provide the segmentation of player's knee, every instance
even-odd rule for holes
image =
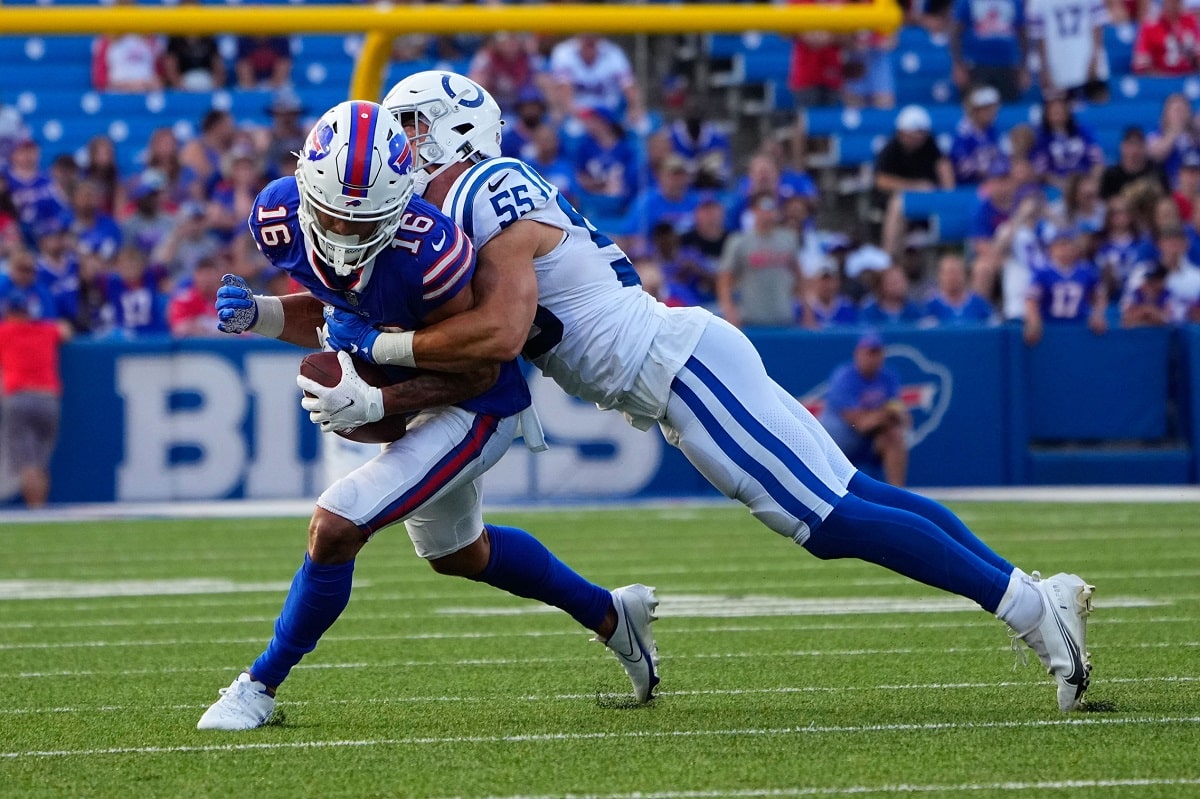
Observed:
[[[344,563],[354,559],[370,536],[345,518],[319,507],[310,521],[309,534],[309,556],[316,563],[331,564]]]
[[[482,535],[470,544],[448,555],[430,560],[430,565],[437,573],[450,576],[473,578],[482,573],[486,568],[490,559],[490,543],[485,529]]]

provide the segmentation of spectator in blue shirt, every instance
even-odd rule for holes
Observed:
[[[1024,325],[1024,341],[1032,347],[1042,338],[1044,323],[1074,323],[1085,322],[1094,333],[1101,334],[1107,330],[1106,309],[1107,295],[1099,270],[1093,263],[1081,257],[1078,230],[1070,226],[1049,224],[1043,227],[1043,238],[1048,256],[1045,263],[1034,267],[1027,298]]]
[[[841,292],[841,275],[836,261],[830,256],[826,255],[812,277],[807,282],[803,303],[800,309],[798,321],[800,325],[808,329],[825,329],[833,327],[855,325],[858,319],[858,310],[854,303]]]
[[[53,319],[58,316],[57,302],[46,284],[40,280],[35,256],[31,251],[24,249],[15,249],[10,253],[7,265],[7,273],[0,271],[0,299],[11,297],[20,297],[30,317],[34,319]]]
[[[884,479],[892,485],[903,486],[906,481],[908,458],[908,432],[911,426],[909,414],[900,397],[900,381],[896,374],[884,366],[885,354],[883,338],[876,332],[868,331],[860,337],[854,350],[852,361],[836,368],[830,378],[824,406],[819,419],[837,444],[855,465],[870,471],[881,467]]]
[[[878,327],[886,325],[911,324],[919,321],[922,315],[921,307],[910,298],[908,277],[900,266],[890,266],[881,273],[875,297],[868,297],[859,314],[859,321],[865,324]]]
[[[534,86],[527,86],[519,92],[514,108],[515,118],[506,118],[501,141],[501,155],[528,161],[533,149],[533,140],[539,128],[548,121],[546,101],[541,92]]]
[[[1076,174],[1092,174],[1098,178],[1104,167],[1104,159],[1102,150],[1090,129],[1076,122],[1064,93],[1047,96],[1043,103],[1042,121],[1037,134],[1031,157],[1036,172],[1047,182],[1061,189],[1070,176]]]
[[[952,29],[949,44],[952,61],[954,82],[964,94],[971,85],[987,85],[996,87],[1005,102],[1017,102],[1031,83],[1026,65],[1027,51],[1024,3],[1020,0],[956,0],[952,13]]]
[[[997,163],[1008,159],[1002,147],[1002,139],[996,123],[999,110],[1000,96],[997,90],[990,86],[983,86],[970,92],[966,99],[964,116],[958,123],[952,141],[949,156],[953,168],[956,185],[962,186],[979,184],[991,174]]]
[[[976,292],[969,290],[965,262],[961,255],[947,252],[938,260],[937,291],[926,303],[924,311],[925,321],[936,326],[958,326],[984,324],[994,321],[995,311],[991,304]]]
[[[573,203],[577,203],[579,194],[574,167],[569,159],[562,153],[558,131],[551,122],[544,122],[534,132],[530,144],[525,148],[528,152],[519,158],[535,168],[537,172],[558,189],[560,193]]]
[[[706,118],[706,108],[702,99],[694,96],[686,105],[683,117],[673,122],[667,130],[671,151],[686,159],[693,187],[697,189],[724,189],[728,184],[732,171],[732,151],[729,138],[719,126]]]
[[[692,227],[694,220],[694,213],[699,201],[699,193],[689,187],[691,179],[686,160],[677,154],[671,152],[662,161],[657,171],[657,185],[649,188],[640,193],[630,210],[625,229],[632,233],[648,236],[651,229],[661,222],[669,222],[680,235]]]
[[[576,180],[580,188],[581,211],[601,231],[610,233],[623,233],[623,218],[638,190],[638,166],[637,157],[616,114],[603,108],[594,108],[581,115],[586,131],[580,142],[574,159]]]
[[[96,180],[86,179],[76,184],[71,199],[71,211],[70,232],[80,244],[85,243],[89,250],[97,253],[106,259],[112,258],[122,243],[121,230],[113,218],[102,212],[101,207],[104,195],[102,186]]]

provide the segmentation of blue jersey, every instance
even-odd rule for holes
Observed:
[[[114,314],[114,326],[124,334],[134,336],[170,333],[167,312],[168,298],[159,288],[163,273],[156,269],[149,269],[141,279],[131,284],[127,283],[117,274],[108,275],[104,286],[106,298]]]
[[[715,125],[708,123],[702,125],[696,138],[692,138],[685,122],[679,119],[669,127],[669,134],[672,150],[682,156],[694,167],[703,166],[724,185],[727,181],[731,172],[732,152],[729,138]]]
[[[856,324],[858,319],[858,309],[850,299],[839,294],[827,307],[809,299],[808,305],[819,328],[825,328]],[[796,321],[800,321],[799,314]]]
[[[921,309],[913,300],[906,301],[898,311],[894,311],[884,308],[874,298],[865,303],[860,311],[858,321],[863,324],[873,326],[880,326],[913,323],[919,321],[922,315]]]
[[[256,243],[271,263],[284,271],[323,303],[357,314],[376,326],[412,330],[423,328],[429,315],[469,285],[475,267],[474,248],[461,229],[437,209],[415,196],[409,203],[391,246],[380,253],[360,272],[347,277],[338,277],[303,236],[298,218],[299,195],[294,176],[274,180],[258,195],[248,223]],[[457,405],[475,413],[509,417],[528,407],[531,400],[525,381],[515,361],[504,364],[495,386],[482,394]],[[417,375],[419,371],[388,365],[387,370],[398,383]]]
[[[1101,278],[1098,268],[1089,261],[1082,260],[1067,269],[1061,269],[1049,263],[1033,268],[1028,297],[1038,302],[1043,321],[1085,321],[1091,310],[1092,300]]]
[[[657,189],[650,189],[638,195],[629,211],[624,228],[626,232],[648,235],[656,224],[665,222],[670,224],[680,236],[692,227],[694,222],[694,212],[699,203],[699,193],[690,189],[679,199],[668,198]]]
[[[1125,284],[1137,265],[1146,259],[1143,250],[1143,239],[1134,235],[1119,237],[1111,237],[1103,241],[1095,255],[1095,259],[1098,266],[1112,274],[1121,285]]]
[[[33,223],[37,214],[36,209],[40,206],[46,207],[52,202],[60,207],[63,205],[48,173],[39,171],[33,178],[26,180],[19,177],[10,171],[7,173],[8,191],[22,223],[28,225]]]
[[[961,51],[965,60],[974,65],[1000,67],[1020,65],[1021,55],[1018,36],[1025,23],[1024,2],[1020,0],[957,0],[953,7],[952,16],[962,27],[962,38]]]
[[[961,186],[967,184],[978,184],[987,178],[991,172],[994,164],[1006,160],[1001,145],[1001,139],[997,127],[993,125],[985,130],[978,129],[964,118],[959,123],[954,134],[949,154],[957,184]]]
[[[53,299],[56,310],[53,314],[64,318],[71,315],[76,302],[79,290],[79,269],[77,260],[69,254],[60,266],[53,265],[43,257],[37,258],[37,280],[48,292]]]
[[[1103,152],[1090,130],[1078,125],[1073,135],[1040,129],[1030,157],[1038,173],[1063,177],[1075,173],[1087,172],[1103,161]]]
[[[993,317],[995,309],[979,294],[971,292],[961,304],[951,304],[943,295],[936,295],[928,301],[924,310],[924,316],[935,321],[938,326],[957,326],[988,323]]]
[[[820,422],[843,450],[855,457],[861,454],[857,450],[865,439],[843,418],[842,413],[849,410],[877,410],[898,397],[900,392],[900,381],[896,374],[885,367],[870,379],[865,378],[855,367],[853,363],[847,363],[837,368],[831,376],[825,398],[825,404],[820,416]]]
[[[8,275],[0,272],[0,302],[10,297],[19,297],[24,300],[24,304],[31,319],[52,319],[58,316],[58,305],[56,299],[45,284],[40,281],[36,281],[25,287],[18,286]]]

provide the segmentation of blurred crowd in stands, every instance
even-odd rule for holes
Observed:
[[[877,154],[862,203],[849,213],[832,180],[805,160],[814,149],[801,123],[773,121],[765,135],[734,126],[694,70],[680,70],[647,87],[637,80],[626,49],[617,41],[587,34],[558,39],[511,33],[488,36],[403,36],[394,42],[395,59],[457,58],[507,112],[503,152],[530,162],[600,229],[627,248],[648,290],[669,304],[704,304],[742,326],[955,325],[1020,320],[1032,344],[1045,323],[1068,320],[1103,327],[1200,321],[1200,124],[1183,90],[1165,99],[1159,119],[1129,119],[1116,157],[1108,157],[1075,111],[1107,101],[1110,76],[1101,33],[1107,25],[1137,26],[1133,70],[1154,75],[1190,75],[1200,67],[1200,29],[1185,0],[1024,0],[912,0],[905,24],[923,27],[952,54],[952,79],[962,98],[962,118],[953,130],[936,130],[928,109],[912,104],[895,110],[894,135]],[[121,175],[113,139],[98,135],[80,152],[58,152],[34,138],[11,103],[0,110],[0,302],[18,295],[28,316],[64,320],[76,336],[215,335],[211,298],[224,272],[242,275],[259,292],[287,293],[290,283],[258,254],[244,226],[256,193],[271,179],[290,173],[308,124],[325,109],[309,107],[291,81],[295,58],[285,37],[237,37],[232,59],[214,36],[102,36],[93,43],[93,88],[108,92],[272,90],[268,127],[252,127],[215,108],[197,122],[197,136],[181,142],[170,127],[135,132],[122,146],[143,149],[140,172]],[[796,36],[788,81],[798,106],[894,107],[893,35]],[[905,218],[905,194],[965,189],[974,207],[965,243],[929,242],[927,223]],[[996,118],[1003,103],[1036,100],[1041,124],[999,128]]]

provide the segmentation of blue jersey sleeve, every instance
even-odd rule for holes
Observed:
[[[475,262],[474,248],[470,240],[456,223],[438,209],[420,199],[414,199],[404,214],[393,247],[408,250],[414,256],[421,271],[421,289],[420,316],[423,318],[461,292],[470,282],[474,274]]]
[[[273,265],[291,272],[306,263],[304,241],[298,217],[299,196],[294,177],[285,177],[273,181],[264,188],[256,198],[248,220],[249,228],[258,248]]]

